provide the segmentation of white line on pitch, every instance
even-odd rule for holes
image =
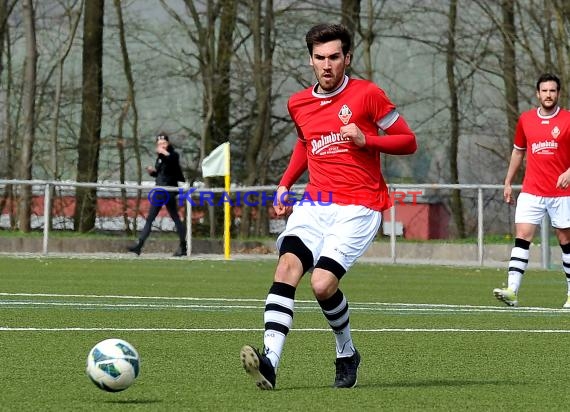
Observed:
[[[148,308],[171,309],[212,309],[216,310],[223,309],[251,309],[262,310],[264,306],[229,305],[210,305],[190,304],[186,305],[176,304],[137,304],[133,303],[129,304],[97,303],[65,302],[61,302],[19,301],[0,301],[0,306],[53,306],[76,307],[116,308]]]
[[[480,311],[515,312],[529,312],[534,313],[538,312],[551,313],[570,312],[568,309],[536,307],[520,307],[514,308],[506,307],[475,305],[439,304],[374,302],[360,302],[350,301],[351,309],[372,310],[369,306],[387,307],[391,309],[395,309],[406,310],[406,308],[414,308],[411,310],[423,310],[420,308],[437,309],[444,311],[452,311],[456,310],[477,312],[479,308]],[[240,298],[210,297],[183,297],[149,296],[113,295],[79,294],[59,294],[37,293],[16,293],[0,292],[0,296],[13,297],[49,297],[72,298],[116,299],[135,300],[192,301],[219,302],[232,302],[237,303],[241,302],[260,303],[264,303],[266,299]],[[295,303],[306,304],[313,304],[318,308],[314,300],[296,300]],[[249,308],[244,306],[239,307]]]
[[[85,302],[60,302],[3,300],[5,301],[0,301],[0,306],[7,307],[67,307],[72,308],[131,309],[185,309],[210,310],[216,311],[236,309],[249,310],[263,310],[263,305],[231,305],[178,304],[156,303],[117,303]],[[410,305],[402,306],[398,304],[392,305],[381,305],[365,306],[366,304],[358,303],[350,305],[351,311],[378,312],[418,312],[441,313],[528,313],[541,314],[568,313],[568,309],[546,308],[535,308],[531,307],[523,308],[513,308],[486,306],[479,307],[455,305],[441,306],[440,305],[434,306],[424,304]],[[315,305],[309,306],[297,305],[294,310],[303,311],[320,311],[319,307]]]
[[[148,300],[176,300],[199,301],[218,301],[241,302],[265,302],[265,299],[232,298],[200,297],[176,297],[154,296],[142,296],[120,295],[106,295],[84,294],[59,294],[37,293],[12,293],[0,292],[0,296],[10,296],[33,297],[48,297],[91,298],[125,299]],[[297,301],[300,302],[313,302],[311,301]]]
[[[0,327],[0,332],[8,332],[13,331],[17,332],[24,331],[61,332],[77,331],[90,332],[110,331],[115,332],[223,332],[262,332],[263,328],[83,328],[79,327],[59,328],[10,327]],[[388,333],[392,332],[401,333],[514,333],[563,334],[570,333],[570,330],[562,329],[474,329],[452,328],[381,328],[377,329],[353,329],[352,332],[369,333]],[[291,331],[300,332],[330,332],[329,328],[298,328]]]

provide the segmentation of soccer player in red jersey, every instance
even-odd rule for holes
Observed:
[[[519,118],[514,137],[514,146],[504,185],[504,198],[507,203],[515,204],[512,192],[512,180],[522,164],[526,153],[526,169],[521,192],[518,197],[515,213],[515,243],[512,250],[508,270],[507,287],[493,289],[495,297],[510,306],[518,306],[518,291],[529,260],[529,248],[537,227],[547,212],[555,230],[562,252],[562,262],[568,285],[568,296],[563,308],[570,308],[570,128],[570,112],[560,108],[558,102],[561,87],[559,78],[552,74],[547,73],[540,76],[536,84],[536,94],[540,107],[522,113]]]
[[[415,153],[417,147],[415,135],[383,90],[371,82],[347,77],[346,70],[351,61],[351,36],[344,26],[336,24],[322,24],[311,28],[306,35],[306,41],[317,84],[295,94],[289,99],[288,108],[298,136],[289,164],[278,186],[274,207],[277,215],[284,216],[290,213],[285,230],[278,237],[279,260],[267,298],[264,315],[265,329],[262,352],[247,344],[241,349],[240,357],[246,371],[261,389],[274,389],[276,380],[276,374],[286,337],[292,325],[295,291],[304,273],[311,271],[311,288],[336,339],[336,376],[333,387],[350,388],[356,385],[360,356],[351,337],[347,297],[339,290],[339,282],[348,270],[365,251],[373,240],[381,223],[381,212],[391,206],[388,190],[381,173],[380,153],[403,155]],[[289,189],[307,169],[309,181],[303,196],[295,201],[291,199]]]

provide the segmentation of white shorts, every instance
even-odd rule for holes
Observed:
[[[313,266],[322,255],[332,259],[341,265],[347,271],[366,250],[374,239],[380,226],[382,217],[381,213],[363,206],[353,205],[338,205],[332,204],[298,205],[293,206],[293,212],[289,217],[285,229],[279,236],[277,240],[277,248],[279,249],[285,236],[297,236],[313,254]]]
[[[517,204],[515,212],[515,223],[527,223],[540,225],[545,214],[548,213],[553,227],[561,229],[570,228],[570,197],[543,197],[521,192],[517,199]]]

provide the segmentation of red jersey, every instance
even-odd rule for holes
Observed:
[[[558,177],[570,167],[570,112],[558,108],[554,114],[547,116],[541,116],[539,109],[532,109],[521,114],[517,124],[514,140],[514,148],[521,150],[526,150],[526,170],[521,191],[539,196],[552,197],[570,196],[570,189],[562,189],[556,188]]]
[[[343,84],[336,90],[327,94],[316,93],[314,86],[297,93],[289,99],[288,108],[290,115],[296,126],[298,137],[305,146],[306,152],[306,164],[309,174],[309,182],[305,192],[313,201],[332,202],[339,204],[351,204],[362,205],[374,210],[385,210],[391,206],[388,190],[381,172],[379,150],[371,147],[359,147],[349,138],[343,138],[339,130],[342,126],[354,122],[366,136],[378,136],[378,130],[390,127],[398,118],[395,106],[381,89],[370,81],[349,78],[345,76]],[[286,186],[295,182],[281,182]]]

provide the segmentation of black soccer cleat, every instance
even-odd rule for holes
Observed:
[[[270,361],[266,356],[250,345],[244,345],[240,352],[240,358],[244,368],[248,375],[250,375],[256,383],[257,387],[263,390],[271,390],[275,388],[276,378],[275,370]]]
[[[132,253],[135,253],[136,255],[140,255],[142,250],[142,245],[140,242],[130,247],[128,247],[128,251]]]
[[[177,250],[174,252],[173,257],[178,257],[187,256],[187,244],[184,240],[184,242],[181,242]]]
[[[359,352],[356,349],[355,352],[351,357],[337,358],[335,362],[336,368],[336,374],[335,381],[332,387],[339,388],[352,388],[356,386],[357,382],[357,371],[361,360]]]

